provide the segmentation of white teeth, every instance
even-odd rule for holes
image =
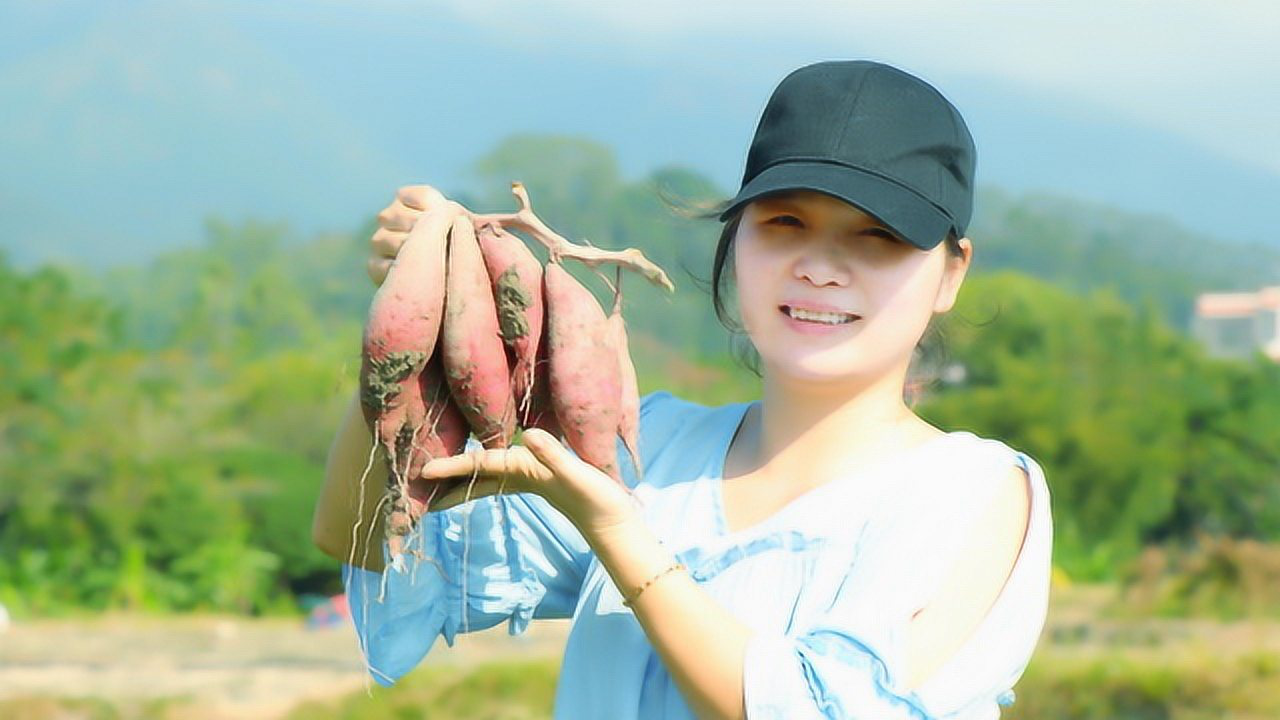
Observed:
[[[836,325],[851,322],[856,316],[846,313],[824,312],[815,312],[797,308],[788,307],[787,311],[790,316],[797,319]]]

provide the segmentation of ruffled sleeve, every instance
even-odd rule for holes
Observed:
[[[913,615],[936,591],[987,499],[980,485],[953,482],[948,486],[962,491],[913,497],[890,521],[875,524],[859,539],[852,563],[825,611],[796,623],[788,634],[757,632],[748,643],[744,667],[744,699],[747,718],[843,718],[976,720],[998,718],[998,706],[1012,703],[1012,687],[1029,661],[1047,613],[1050,534],[1047,493],[1039,467],[1028,456],[1005,449],[1002,453],[988,445],[984,458],[976,458],[973,473],[1004,473],[1014,461],[1027,470],[1032,484],[1032,515],[1027,539],[1009,580],[992,609],[963,647],[919,688],[905,688],[907,628]]]
[[[391,685],[421,661],[440,635],[452,647],[456,634],[490,628],[506,620],[513,635],[523,632],[532,618],[571,618],[590,559],[590,548],[575,527],[541,497],[530,493],[486,497],[442,511],[427,513],[409,537],[406,567],[397,570],[389,564],[382,574],[344,564],[343,575],[357,636],[371,674],[381,685]]]
[[[828,610],[805,623],[797,623],[789,634],[758,632],[748,642],[744,664],[744,697],[747,719],[874,718],[881,720],[930,718],[912,694],[902,687],[906,630],[910,615],[906,608],[884,596],[888,587],[878,569],[856,561]]]

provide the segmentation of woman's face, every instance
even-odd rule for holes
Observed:
[[[798,191],[755,200],[745,208],[735,238],[735,275],[741,319],[768,372],[816,382],[865,381],[906,366],[933,313],[949,311],[968,263],[968,240],[962,240],[965,257],[949,261],[944,242],[925,252],[901,239],[875,218],[842,201],[818,192]]]

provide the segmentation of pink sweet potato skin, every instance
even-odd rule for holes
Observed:
[[[620,376],[618,359],[610,343],[606,317],[593,295],[564,269],[553,263],[544,270],[544,295],[547,307],[549,375],[552,404],[566,441],[580,458],[622,483],[617,461],[616,438],[619,421]]]
[[[636,470],[638,479],[643,479],[643,470],[639,448],[638,431],[639,397],[637,377],[629,352],[629,346],[625,324],[621,311],[621,298],[620,294],[607,321],[608,325],[610,344],[616,354],[619,368],[620,386],[618,435],[621,437]]]
[[[441,358],[437,355],[430,360],[419,375],[417,387],[405,393],[414,396],[423,405],[423,422],[419,425],[413,439],[411,455],[401,460],[404,478],[416,479],[421,473],[422,466],[429,460],[458,454],[462,451],[469,433],[469,427],[449,392],[444,380]]]
[[[455,214],[451,209],[443,208],[423,215],[400,249],[385,279],[372,300],[362,342],[361,397],[365,419],[393,462],[397,459],[399,451],[411,444],[411,438],[425,418],[425,410],[418,387],[420,373],[433,352],[441,328],[445,290],[445,232]]]
[[[441,349],[446,380],[451,394],[476,437],[487,448],[508,447],[514,434],[515,414],[506,351],[500,334],[498,318],[488,276],[471,220],[460,214],[454,221],[449,241],[447,291],[442,332],[444,342]]]
[[[534,369],[534,377],[527,417],[520,423],[523,428],[536,427],[545,431],[558,439],[564,437],[551,401],[549,370],[550,364],[547,352],[549,346],[548,337],[549,331],[544,322],[544,331]]]
[[[452,487],[463,481],[447,483],[426,483],[420,479],[422,467],[427,460],[463,453],[469,432],[469,426],[450,394],[444,378],[442,360],[439,351],[426,366],[420,376],[420,386],[426,412],[426,420],[416,440],[418,446],[421,450],[415,457],[406,476],[409,480],[408,489],[411,516],[415,519],[422,515],[433,496],[443,497]]]
[[[469,433],[469,427],[465,418],[450,394],[444,376],[442,358],[436,356],[423,370],[421,383],[428,422],[426,426],[433,431],[424,438],[428,456],[432,459],[460,454],[464,449]]]
[[[521,239],[501,228],[497,223],[486,223],[477,227],[476,234],[493,290],[499,321],[499,328],[504,341],[511,351],[511,385],[520,423],[525,424],[529,419],[535,365],[543,332],[542,265]]]

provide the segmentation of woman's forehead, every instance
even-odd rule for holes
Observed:
[[[808,190],[790,190],[757,198],[752,203],[760,209],[777,210],[782,209],[824,211],[848,216],[849,220],[880,223],[874,216],[845,201],[820,192]]]

